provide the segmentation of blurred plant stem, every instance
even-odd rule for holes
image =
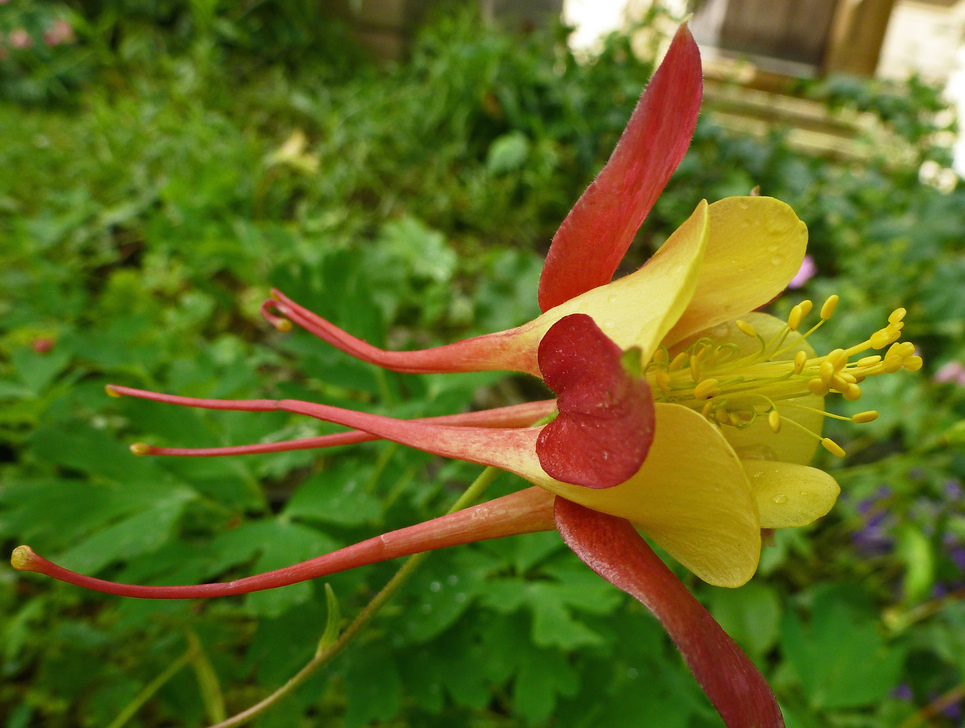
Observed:
[[[293,692],[315,673],[339,655],[426,560],[430,552],[424,552],[409,557],[393,577],[331,645],[317,653],[310,661],[283,686],[260,702],[228,719],[214,725],[210,728],[228,728],[241,725],[262,714]],[[472,505],[480,498],[499,472],[494,467],[487,467],[446,513],[452,513]]]

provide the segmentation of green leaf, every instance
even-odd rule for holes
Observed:
[[[339,544],[321,532],[303,525],[289,522],[282,517],[246,523],[239,527],[219,536],[211,546],[219,556],[210,566],[209,573],[212,577],[227,568],[247,561],[256,554],[260,554],[256,560],[252,569],[253,573],[260,573],[288,566],[335,550]],[[309,581],[280,588],[256,592],[246,595],[246,607],[251,614],[267,617],[279,617],[293,607],[304,603],[312,597],[312,585]]]
[[[402,683],[394,660],[382,644],[373,643],[362,647],[357,646],[352,652],[346,672],[345,683],[347,706],[343,720],[344,728],[359,728],[375,721],[388,721],[394,719],[401,707],[402,693]]]
[[[807,627],[792,609],[787,611],[781,625],[781,649],[797,676],[810,703],[816,709],[852,708],[872,705],[884,697],[898,684],[904,653],[901,648],[887,644],[880,635],[875,615],[863,609],[856,609],[849,597],[853,592],[829,590],[815,597],[811,610],[811,623]]]
[[[108,564],[116,560],[126,560],[158,549],[170,539],[187,504],[197,495],[186,487],[167,491],[147,508],[136,512],[95,532],[59,557],[59,563],[67,568],[87,573],[95,573]]]
[[[710,588],[710,612],[732,638],[753,656],[762,656],[776,644],[779,634],[779,628],[782,611],[780,601],[773,588],[758,582],[751,582],[737,589]]]
[[[287,517],[313,520],[345,526],[356,526],[378,522],[382,515],[382,504],[377,498],[364,489],[370,477],[371,468],[354,459],[350,461],[314,474],[303,482],[284,509],[284,513]]]
[[[486,167],[489,174],[496,176],[522,168],[526,162],[530,149],[530,143],[527,137],[519,132],[512,132],[495,139],[490,146],[487,154]]]
[[[517,674],[513,690],[513,703],[516,712],[527,720],[536,721],[546,720],[553,712],[557,702],[557,696],[573,696],[579,687],[578,677],[564,654],[556,650],[537,650],[521,646]]]

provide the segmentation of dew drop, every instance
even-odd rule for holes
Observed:
[[[780,494],[775,496],[774,496],[772,500],[774,504],[781,505],[787,503],[788,499],[788,496],[784,494]]]
[[[441,583],[437,581],[434,581],[430,583],[429,587],[430,591],[435,592],[439,592],[441,588]]]
[[[770,261],[773,266],[778,266],[782,264],[784,260],[783,256],[777,255],[772,256]]]
[[[422,613],[427,614],[431,612],[433,608],[431,604],[422,604],[421,609]]]
[[[446,580],[448,585],[454,585],[458,583],[459,582],[459,578],[457,575],[453,574],[454,575],[449,575]]]
[[[632,680],[637,678],[639,673],[636,668],[631,667],[627,669],[627,678]]]
[[[607,298],[607,303],[611,305],[615,304],[618,300],[618,296],[615,294],[610,294]]]
[[[615,321],[611,319],[604,321],[603,326],[603,328],[608,329],[612,329],[615,325]]]

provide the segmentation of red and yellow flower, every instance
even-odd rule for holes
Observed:
[[[775,698],[760,673],[646,544],[639,531],[707,583],[736,588],[754,575],[759,560],[762,530],[806,525],[828,512],[840,490],[830,475],[807,465],[819,445],[843,455],[839,446],[821,435],[824,397],[834,391],[853,401],[865,377],[922,366],[910,343],[898,343],[904,311],[900,309],[865,342],[818,356],[806,339],[832,315],[837,297],[824,302],[814,328],[801,330],[812,304],[804,300],[785,321],[755,311],[777,296],[800,268],[807,244],[807,229],[787,204],[754,195],[701,204],[640,270],[611,282],[617,266],[690,143],[701,102],[701,64],[696,44],[683,26],[640,101],[610,160],[561,225],[550,248],[538,291],[542,315],[520,327],[422,351],[386,352],[355,338],[276,291],[262,309],[270,322],[285,331],[294,323],[355,357],[392,370],[417,373],[513,370],[542,377],[557,399],[480,412],[408,422],[296,400],[202,400],[109,385],[108,393],[202,408],[299,413],[352,428],[350,432],[296,441],[212,449],[173,449],[134,444],[135,454],[208,456],[320,447],[383,438],[440,455],[497,467],[520,475],[535,487],[282,569],[229,583],[162,587],[117,584],[68,572],[21,546],[14,553],[13,566],[111,593],[147,598],[198,598],[272,588],[391,558],[462,543],[552,529],[597,573],[640,600],[662,621],[728,726],[782,726]],[[877,416],[867,411],[851,419],[861,423]],[[888,347],[884,355],[858,356]]]

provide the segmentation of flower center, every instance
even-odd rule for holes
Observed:
[[[803,334],[796,334],[813,307],[807,299],[793,307],[783,328],[768,340],[746,321],[733,322],[741,336],[757,340],[757,344],[721,342],[710,337],[698,339],[685,350],[673,355],[662,346],[644,370],[656,400],[689,406],[719,425],[746,428],[765,415],[770,429],[777,434],[785,422],[804,429],[818,439],[827,450],[842,458],[845,451],[832,440],[811,431],[781,413],[788,408],[811,410],[831,417],[862,423],[873,421],[879,414],[875,411],[862,412],[850,417],[829,414],[795,401],[811,396],[822,397],[835,391],[850,401],[858,400],[862,394],[860,384],[868,377],[902,370],[917,371],[923,364],[911,342],[899,342],[905,309],[899,308],[892,312],[885,327],[873,333],[867,340],[846,349],[836,349],[823,356],[812,356],[799,345],[832,317],[839,297],[833,294],[821,307],[818,322]],[[862,356],[866,351],[887,349],[885,353]]]

